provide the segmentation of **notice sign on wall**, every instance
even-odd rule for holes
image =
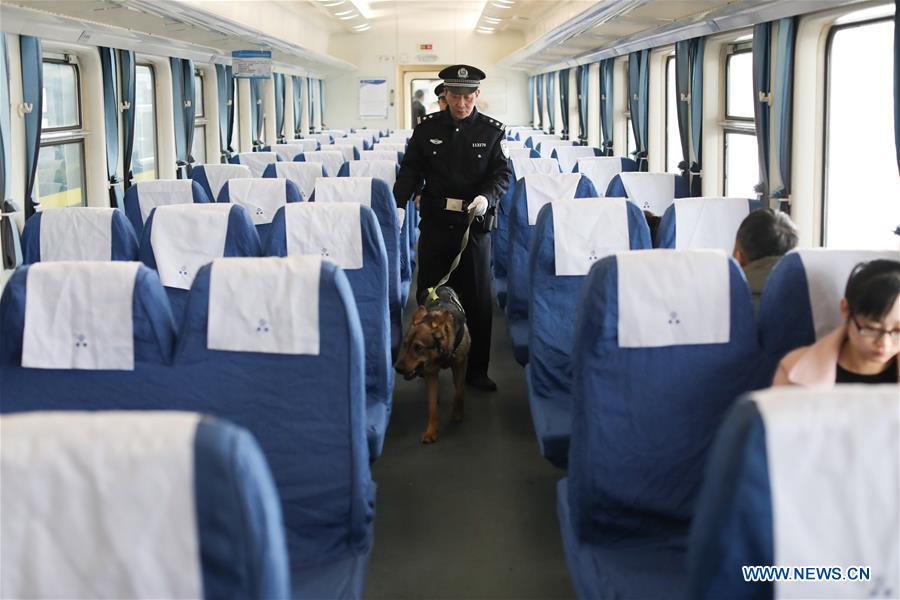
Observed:
[[[386,79],[371,79],[359,79],[359,118],[373,118],[386,119],[388,116],[388,88]]]
[[[260,50],[241,50],[237,51],[232,51],[232,70],[234,78],[251,79],[267,79],[271,78],[272,70],[272,52]]]

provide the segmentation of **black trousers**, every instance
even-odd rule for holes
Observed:
[[[487,373],[490,355],[492,321],[491,262],[491,238],[489,234],[476,232],[477,224],[473,224],[467,246],[456,269],[447,284],[456,291],[464,309],[471,338],[471,345],[466,376],[471,377]],[[417,298],[422,305],[429,287],[435,286],[447,273],[454,258],[458,253],[466,225],[450,225],[423,219],[420,224],[420,234],[417,253],[418,270],[417,283]]]

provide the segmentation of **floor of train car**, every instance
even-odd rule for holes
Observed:
[[[406,382],[399,376],[395,384],[393,411],[382,456],[373,466],[373,477],[378,484],[374,542],[365,595],[369,599],[468,598],[574,598],[566,566],[556,513],[556,484],[565,474],[540,457],[529,410],[523,369],[514,361],[505,316],[495,305],[490,375],[498,383],[499,393],[482,393],[467,387],[464,422],[456,424],[449,421],[453,389],[449,369],[440,375],[440,437],[437,443],[423,446],[418,439],[425,426],[427,412],[423,379]],[[405,314],[412,315],[415,305],[409,305]]]

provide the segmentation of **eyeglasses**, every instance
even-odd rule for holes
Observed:
[[[859,324],[854,315],[851,319],[856,327],[861,337],[874,341],[878,340],[883,336],[887,336],[888,340],[893,343],[900,343],[900,330],[893,330],[889,331],[882,328],[864,327]]]

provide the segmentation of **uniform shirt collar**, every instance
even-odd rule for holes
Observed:
[[[465,125],[470,125],[475,122],[477,118],[478,112],[477,108],[473,108],[472,112],[467,118],[460,121],[459,123]],[[449,106],[445,111],[447,117],[451,123],[455,123],[451,112]]]

